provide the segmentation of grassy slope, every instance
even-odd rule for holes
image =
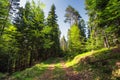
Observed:
[[[99,50],[90,52],[80,55],[76,56],[69,64],[68,62],[68,66],[72,66],[74,69],[75,70],[82,74],[83,75],[89,76],[89,78],[88,76],[89,80],[120,80],[120,69],[119,69],[117,65],[116,67],[116,62],[120,62],[120,52],[119,50],[114,48],[110,49],[104,49],[106,48]]]
[[[120,80],[120,70],[117,65],[116,67],[116,62],[120,61],[120,51],[117,51],[119,50],[113,48],[111,49],[105,49],[104,47],[104,49],[93,51],[78,55],[71,61],[62,62],[60,61],[64,61],[58,58],[54,59],[50,59],[42,63],[36,65],[23,71],[14,73],[14,74],[10,76],[11,80],[45,80],[45,76],[47,80],[68,80],[67,76],[68,77],[71,79],[69,80],[73,80],[76,78],[75,77],[81,78],[84,80]],[[0,77],[4,75],[2,74],[0,74]],[[69,76],[69,74],[73,75],[71,76]],[[73,77],[75,78],[74,79],[71,78]],[[77,78],[76,79],[77,80]]]

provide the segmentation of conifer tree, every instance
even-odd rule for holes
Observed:
[[[47,26],[50,27],[51,27],[51,32],[53,33],[50,34],[50,38],[52,42],[53,40],[53,44],[50,49],[50,54],[53,55],[53,56],[58,54],[60,50],[60,43],[59,39],[60,35],[59,26],[57,23],[57,16],[55,12],[55,8],[56,10],[54,3],[51,7],[50,11],[47,18]]]
[[[66,16],[65,22],[71,23],[70,24],[70,26],[74,24],[78,25],[79,21],[81,17],[78,11],[73,8],[73,7],[69,5],[66,9],[66,11],[65,18]]]
[[[98,1],[94,0],[90,1],[92,0],[86,0],[86,7],[87,13],[90,18],[89,17],[89,21],[88,25],[89,23],[90,33],[90,40],[91,38],[90,42],[92,46],[93,44],[94,48],[95,49],[99,49],[100,47],[103,48],[101,47],[106,47],[110,48],[109,47],[114,45],[119,44],[119,35],[120,27],[119,29],[120,24],[119,23],[120,11],[118,7],[119,5],[120,7],[120,1],[116,0],[102,0]],[[117,41],[118,43],[115,42]]]
[[[6,26],[7,28],[7,25],[9,21],[8,22],[9,18],[8,20],[9,16],[9,13],[11,5],[9,1],[10,0],[1,0],[0,3],[0,37],[3,33]]]
[[[68,31],[68,43],[69,51],[74,52],[78,52],[82,50],[82,46],[85,45],[85,41],[86,37],[85,32],[85,25],[84,21],[81,17],[78,11],[73,8],[72,6],[68,6],[66,9],[66,11],[65,18],[66,16],[65,22],[69,22],[70,24],[70,29]]]
[[[67,42],[64,36],[63,36],[60,41],[60,44],[61,48],[64,52],[67,51]]]

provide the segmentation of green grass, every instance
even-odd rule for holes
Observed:
[[[52,80],[66,80],[69,79],[65,76],[66,74],[65,70],[63,69],[63,65],[67,66],[66,67],[66,68],[70,68],[71,66],[71,68],[82,76],[83,76],[87,75],[89,79],[90,80],[120,80],[120,69],[116,66],[116,62],[119,61],[120,61],[120,52],[118,52],[114,49],[116,48],[106,49],[108,48],[104,48],[99,50],[87,52],[86,53],[80,54],[74,57],[74,59],[66,61],[65,62],[63,57],[63,59],[61,58],[51,58],[39,64],[37,64],[34,66],[30,68],[28,68],[25,70],[18,72],[16,72],[10,76],[11,78],[11,80],[33,80],[35,79],[40,80],[36,78],[38,78],[43,74],[45,74],[49,68],[50,65],[54,65],[54,69],[53,69],[51,74],[52,74]],[[0,78],[4,75],[0,73]],[[63,61],[64,63],[64,64],[60,62]],[[51,80],[51,79],[49,79],[47,80]]]
[[[120,52],[113,52],[114,48],[108,49],[105,48],[100,50],[90,52],[76,56],[71,62],[67,63],[68,66],[72,66],[73,67],[75,71],[80,72],[85,72],[83,71],[91,72],[92,74],[92,79],[89,80],[120,80],[120,69],[116,66],[116,62],[119,61],[120,61]],[[71,63],[73,64],[70,64]]]
[[[89,56],[89,57],[95,54],[97,54],[101,52],[107,51],[109,49],[106,48],[104,48],[100,50],[92,51],[88,52],[77,55],[72,61],[69,61],[66,63],[67,67],[74,66],[76,64],[78,64],[81,59],[86,57]]]
[[[19,80],[34,80],[32,79],[40,75],[46,70],[48,65],[41,63],[42,64],[37,64],[34,66],[30,68],[27,68],[26,70],[19,72],[15,72],[13,75],[12,73],[12,77],[11,75],[12,79]]]
[[[47,71],[47,70],[49,66],[49,64],[53,64],[57,67],[61,67],[61,63],[60,65],[59,60],[60,62],[59,58],[55,59],[56,58],[51,58],[39,64],[37,64],[34,66],[30,68],[28,68],[22,71],[13,73],[10,77],[14,80],[32,80],[36,77],[38,77],[46,71]]]

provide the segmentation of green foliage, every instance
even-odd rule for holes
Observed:
[[[68,47],[67,46],[67,42],[64,36],[63,36],[60,41],[60,43],[61,49],[65,52],[66,52]]]
[[[57,22],[57,18],[55,5],[52,5],[48,15],[47,19],[44,18],[43,5],[42,3],[35,4],[35,2],[34,1],[26,3],[24,8],[20,7],[18,12],[15,17],[14,23],[13,24],[9,24],[7,23],[11,21],[8,19],[9,15],[10,5],[9,1],[5,0],[1,0],[0,3],[0,35],[1,33],[0,40],[0,72],[14,73],[10,76],[11,79],[20,80],[27,80],[40,79],[39,75],[41,75],[52,66],[53,66],[54,69],[52,73],[52,79],[56,79],[57,80],[61,79],[66,80],[66,74],[65,76],[68,67],[72,68],[71,67],[81,75],[85,76],[85,74],[88,76],[93,76],[89,79],[95,80],[99,79],[102,80],[119,79],[119,70],[116,65],[116,62],[119,61],[120,56],[119,53],[119,48],[111,48],[110,47],[117,45],[119,47],[120,41],[120,17],[120,8],[119,10],[120,5],[120,1],[116,0],[99,0],[101,1],[93,0],[86,0],[86,7],[87,13],[89,17],[88,27],[89,29],[89,36],[87,40],[86,38],[85,23],[78,12],[73,7],[69,6],[66,8],[65,21],[70,23],[70,28],[68,32],[68,41],[65,40],[65,37],[62,38],[61,41],[59,40],[60,36],[60,32],[58,23]],[[61,48],[64,51],[66,56],[64,57],[69,59],[69,60],[75,56],[76,56],[75,58],[71,61],[69,61],[65,64],[62,59],[59,59],[55,58],[51,59],[51,57],[56,57],[61,55],[60,53]],[[77,56],[76,55],[79,53],[81,53],[86,50],[91,50],[93,51],[85,53]],[[37,64],[36,63],[48,59],[46,62],[40,63],[42,64]],[[4,79],[4,74],[0,74],[0,80],[3,76]],[[104,47],[108,47],[103,49],[94,51],[93,50],[103,48]],[[32,68],[27,68],[27,67],[31,67]],[[51,65],[49,64],[54,63]],[[34,64],[37,65],[33,66]],[[17,71],[19,72],[14,72]]]
[[[84,44],[84,43],[86,40],[86,33],[85,35],[86,31],[86,28],[85,21],[82,19],[81,18],[78,25],[80,29],[80,33],[81,37],[83,40],[81,40],[83,44]]]
[[[68,31],[68,43],[67,44],[68,48],[68,52],[69,50],[71,54],[69,55],[72,55],[72,53],[78,53],[82,50],[83,52],[85,49],[84,50],[85,46],[86,36],[85,31],[86,33],[85,28],[85,23],[83,19],[81,17],[78,11],[73,8],[72,6],[69,6],[66,8],[65,21],[66,22],[70,23],[70,29]]]
[[[68,42],[69,50],[72,52],[77,52],[81,50],[81,39],[80,41],[81,37],[80,34],[80,30],[77,25],[72,25],[68,33],[68,40],[69,38]]]
[[[119,50],[117,48],[113,48],[109,49],[105,48],[105,49],[98,50],[89,52],[87,53],[81,54],[75,57],[72,61],[67,64],[68,66],[72,66],[73,67],[75,71],[77,71],[81,73],[82,72],[86,71],[89,72],[85,74],[88,75],[89,79],[91,79],[90,76],[92,76],[92,80],[98,80],[96,79],[101,80],[105,80],[103,79],[110,80],[116,80],[118,77],[119,79],[118,74],[115,74],[115,69],[117,73],[118,69],[118,67],[116,67],[116,62],[119,61],[120,55],[118,54],[120,53],[116,51]],[[87,74],[90,72],[92,74]],[[116,52],[114,52],[115,50]],[[113,54],[114,53],[116,54]],[[70,65],[71,64],[73,65]],[[116,75],[118,76],[115,76]]]
[[[70,24],[70,25],[77,24],[78,25],[79,20],[81,17],[78,11],[73,8],[73,7],[69,5],[66,9],[66,11],[65,18],[66,16],[65,22],[71,23]]]
[[[10,4],[8,0],[1,0],[0,3],[0,35],[2,35],[4,31],[4,28],[7,27],[8,21],[9,12],[10,8]]]
[[[66,77],[61,75],[65,74],[65,71],[61,69],[62,64],[60,64],[60,59],[58,58],[51,58],[41,63],[35,65],[30,68],[28,68],[22,71],[16,72],[9,76],[11,78],[9,79],[16,80],[31,80],[36,79],[37,80],[41,79],[41,77],[44,73],[49,71],[50,66],[52,63],[55,67],[55,68],[51,74],[53,74],[53,76],[50,76],[54,79],[58,79],[58,80],[60,79],[58,78],[63,79]],[[2,73],[1,76],[3,76]],[[47,76],[46,74],[45,77]],[[58,74],[59,73],[61,74]],[[48,77],[47,78],[48,80]]]
[[[110,80],[119,80],[119,68],[120,67],[116,66],[116,61],[117,63],[120,59],[119,50],[118,48],[113,48],[107,49],[109,48],[103,48],[103,49],[92,51],[77,55],[73,60],[65,62],[62,58],[51,58],[47,60],[44,62],[37,64],[34,66],[30,68],[28,68],[20,72],[16,72],[10,76],[9,77],[10,79],[15,80],[22,80],[20,79],[27,80],[34,80],[32,79],[41,80],[39,79],[46,80],[46,79],[49,80],[53,79],[58,80],[65,80],[71,78],[76,78],[76,75],[80,76],[79,80],[80,79],[98,80],[105,80],[103,79]],[[75,74],[74,76],[72,73],[72,71]],[[3,74],[0,75],[3,76]],[[114,53],[116,54],[113,54]],[[70,76],[71,75],[73,76]]]
[[[94,0],[93,1],[87,0],[84,2],[86,3],[86,7],[87,13],[90,18],[89,17],[89,22],[88,24],[90,32],[90,39],[88,41],[89,45],[93,45],[92,49],[96,49],[101,48],[104,46],[105,47],[115,46],[116,45],[120,43],[116,43],[116,40],[119,41],[119,30],[120,32],[119,25],[120,25],[118,21],[119,21],[120,11],[118,7],[120,6],[120,1],[116,0],[102,0],[98,1]]]
[[[87,75],[89,79],[95,80],[97,79],[101,80],[101,79],[105,80],[103,79],[109,79],[107,80],[111,79],[114,80],[118,78],[119,78],[117,73],[120,70],[117,70],[116,63],[119,59],[120,58],[119,53],[120,52],[115,52],[115,54],[112,53],[118,49],[114,48],[109,49],[105,48],[103,49],[94,51],[81,54],[77,55],[73,60],[66,63],[65,65],[68,67],[72,67],[74,71],[75,71],[81,75],[82,76],[81,79],[84,79],[86,75]],[[42,66],[43,65],[47,67],[52,63],[53,64],[54,62],[55,68],[51,73],[52,74],[51,77],[53,79],[57,79],[57,80],[61,79],[66,80],[67,78],[67,77],[63,75],[65,75],[65,71],[59,66],[63,64],[58,65],[59,63],[59,59],[56,63],[55,59],[56,60],[55,58],[47,60],[51,62],[46,62],[43,64],[39,66]],[[27,78],[22,78],[25,79]],[[36,71],[35,69],[34,71]],[[31,76],[33,76],[32,74]],[[100,74],[102,75],[99,75]]]
[[[6,27],[4,31],[5,35],[4,33],[0,38],[0,54],[1,52],[0,56],[1,60],[0,58],[0,65],[1,63],[0,67],[0,71],[5,72],[5,71],[9,72],[13,69],[11,68],[14,68],[14,65],[17,57],[16,53],[17,53],[19,49],[17,48],[16,39],[15,41],[15,36],[12,35],[16,34],[16,28],[13,26],[9,26],[7,29]],[[7,67],[4,67],[5,66]]]
[[[53,5],[47,19],[47,22],[45,22],[44,15],[44,13],[41,7],[42,3],[35,4],[35,3],[33,0],[31,3],[29,2],[26,3],[24,8],[22,7],[19,8],[18,12],[12,21],[14,22],[12,26],[10,24],[9,27],[1,26],[4,27],[4,33],[1,37],[0,35],[0,71],[3,72],[7,72],[11,73],[15,71],[19,71],[31,66],[35,64],[36,62],[44,60],[50,57],[56,56],[60,55],[58,53],[60,52],[59,37],[60,33],[57,22],[57,16],[55,13],[55,6]],[[8,15],[7,8],[6,10],[6,15],[1,15],[0,20],[2,17],[6,17],[7,20]],[[1,3],[4,3],[4,1],[1,1]],[[4,4],[2,5],[0,5],[1,6],[6,5]],[[2,24],[4,23],[0,23],[0,25]],[[5,21],[5,20],[6,19],[2,20]],[[1,28],[0,30],[2,30]]]
[[[59,39],[60,35],[59,26],[57,23],[57,16],[55,12],[55,8],[56,9],[54,5],[52,5],[51,8],[51,10],[50,10],[48,15],[46,25],[47,23],[48,30],[50,28],[52,33],[51,33],[48,35],[47,36],[53,43],[49,49],[48,55],[58,56],[58,55],[60,51],[60,43]]]
[[[15,72],[15,73],[11,75],[12,79],[19,80],[32,80],[36,77],[37,77],[42,74],[42,73],[46,71],[46,69],[47,69],[45,64],[38,64],[36,65],[31,68],[29,68],[23,71],[19,72]]]

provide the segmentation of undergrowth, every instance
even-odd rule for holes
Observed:
[[[72,72],[76,72],[76,74],[75,75],[80,78],[84,80],[120,80],[120,70],[118,66],[116,66],[116,62],[120,62],[120,51],[116,48],[106,49],[108,48],[104,48],[99,50],[87,52],[82,54],[80,54],[74,57],[75,58],[71,60],[67,60],[64,58],[51,58],[43,62],[32,67],[22,71],[13,73],[10,77],[9,80],[35,80],[33,79],[39,80],[39,77],[43,74],[45,74],[48,70],[51,64],[54,67],[51,73],[52,75],[52,79],[47,79],[50,80],[67,80],[68,78],[66,76],[66,71],[69,69],[67,68],[71,69]],[[0,74],[0,79],[4,76],[1,72]],[[71,76],[74,77],[76,77],[75,76]],[[68,72],[70,72],[69,70]]]

